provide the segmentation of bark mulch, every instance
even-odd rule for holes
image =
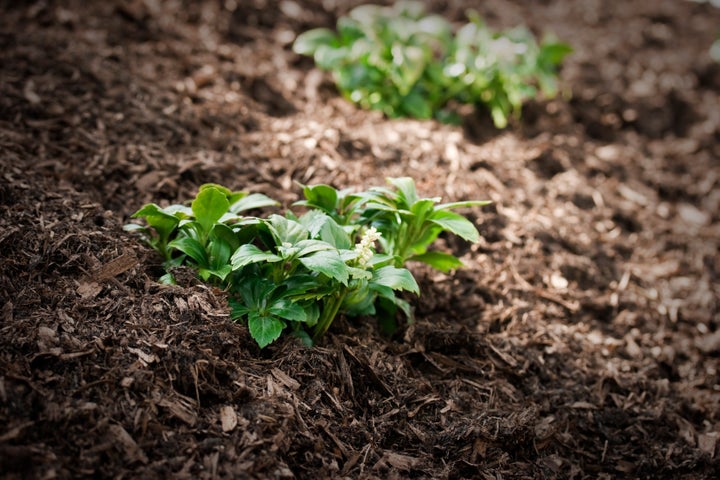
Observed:
[[[82,2],[78,0],[0,1],[0,475],[4,478],[362,478],[487,479],[584,478],[720,479],[720,255],[720,68],[707,54],[720,26],[720,10],[705,2],[668,1],[427,2],[428,8],[458,22],[473,4],[495,29],[525,23],[537,33],[552,31],[575,48],[561,72],[563,96],[527,103],[522,120],[499,132],[482,112],[467,115],[462,127],[427,121],[393,120],[358,109],[338,96],[329,77],[290,50],[295,35],[310,28],[331,25],[353,5],[347,2],[307,0]],[[319,345],[307,349],[288,336],[260,351],[243,325],[230,320],[224,293],[188,277],[177,287],[159,285],[160,258],[122,227],[145,202],[165,204],[186,201],[206,181],[270,195],[288,206],[301,195],[296,181],[363,189],[406,174],[415,178],[422,194],[448,200],[491,199],[492,206],[465,210],[483,234],[478,245],[443,236],[437,247],[459,254],[467,267],[445,275],[412,264],[423,294],[412,301],[417,320],[390,337],[381,335],[374,319],[339,319]]]

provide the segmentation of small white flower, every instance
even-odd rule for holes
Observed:
[[[490,51],[494,53],[501,60],[512,61],[515,56],[525,54],[527,49],[527,46],[521,43],[517,43],[505,37],[501,37],[494,40],[490,45]]]
[[[373,255],[373,251],[374,243],[380,238],[381,234],[377,231],[375,227],[371,227],[365,231],[359,243],[356,244],[355,251],[358,255],[357,261],[359,266],[364,267],[369,262]]]

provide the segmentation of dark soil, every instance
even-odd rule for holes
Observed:
[[[720,479],[720,82],[720,69],[706,53],[720,28],[720,10],[695,1],[430,1],[430,9],[462,21],[464,8],[474,3],[493,28],[525,23],[538,33],[552,31],[575,47],[561,74],[564,96],[527,103],[522,121],[503,131],[493,129],[485,114],[468,115],[462,128],[429,121],[387,120],[376,112],[361,111],[339,97],[328,76],[290,50],[295,35],[315,26],[330,26],[352,6],[340,1],[18,1],[0,0],[0,475],[4,478],[397,478],[450,479],[583,478]],[[337,321],[321,344],[310,350],[288,336],[260,351],[243,325],[230,320],[224,294],[191,279],[180,288],[159,285],[160,258],[122,227],[144,202],[175,203],[190,199],[205,181],[271,195],[288,206],[301,195],[297,182],[360,188],[383,184],[386,176],[414,176],[422,194],[447,200],[492,199],[493,206],[466,210],[484,236],[475,246],[447,236],[437,245],[461,256],[467,267],[447,276],[412,265],[423,294],[413,301],[417,320],[392,337],[383,336],[372,319]]]

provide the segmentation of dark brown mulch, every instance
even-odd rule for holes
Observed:
[[[497,29],[524,22],[537,32],[551,30],[576,48],[562,70],[563,97],[526,104],[523,120],[504,131],[494,130],[482,113],[467,117],[463,128],[409,120],[390,121],[373,112],[360,111],[337,96],[329,77],[289,50],[295,35],[314,26],[332,26],[350,3],[309,1],[0,1],[0,473],[3,478],[604,478],[705,479],[719,478],[720,346],[720,68],[706,54],[720,26],[720,9],[690,1],[611,1],[482,2],[478,9]],[[157,256],[121,227],[144,202],[172,203],[188,200],[205,181],[269,194],[288,205],[300,195],[295,181],[365,188],[401,174],[414,176],[422,193],[450,200],[488,198],[494,205],[467,211],[484,236],[476,246],[447,237],[438,245],[460,254],[467,268],[446,275],[413,266],[423,293],[414,303],[417,321],[391,338],[381,336],[373,320],[338,320],[321,344],[310,350],[287,338],[259,351],[244,326],[230,321],[223,293],[191,279],[179,288],[156,283],[162,271]],[[427,2],[433,10],[459,21],[470,1]]]

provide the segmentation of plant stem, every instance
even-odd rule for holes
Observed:
[[[320,318],[314,330],[313,337],[313,342],[317,341],[329,328],[337,314],[344,300],[347,293],[347,289],[343,289],[342,291],[329,297],[321,313]]]

